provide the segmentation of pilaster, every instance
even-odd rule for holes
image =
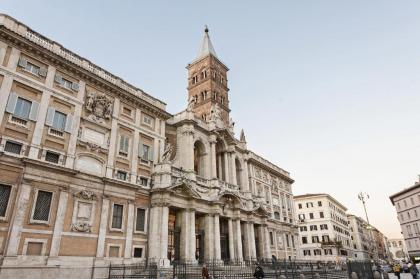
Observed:
[[[13,81],[13,77],[8,75],[5,75],[3,81],[1,85],[0,92],[0,100],[2,100],[0,103],[0,123],[2,123],[3,122],[3,118],[5,114],[5,110],[7,105],[7,101],[12,88]]]
[[[68,199],[68,192],[61,190],[59,199],[57,212],[52,239],[50,251],[49,255],[51,256],[49,257],[55,257],[59,256],[60,245],[61,243],[61,239],[64,223],[64,219],[66,211]]]
[[[228,219],[228,224],[229,242],[229,248],[230,260],[233,261],[234,261],[236,257],[235,253],[234,238],[233,222],[231,218]]]
[[[214,220],[214,260],[218,261],[221,260],[221,253],[220,234],[220,225],[219,214],[215,214],[213,218]]]
[[[134,204],[131,202],[129,202],[128,207],[127,223],[126,230],[125,247],[124,258],[126,258],[127,259],[132,257],[131,253],[132,249],[133,230],[134,220]]]
[[[243,252],[242,241],[241,224],[240,219],[236,219],[238,220],[235,220],[236,230],[236,250],[235,252],[236,256],[236,260],[241,261],[243,260]]]
[[[118,129],[118,123],[117,119],[119,111],[120,101],[118,98],[115,98],[114,101],[113,111],[113,115],[111,125],[110,142],[109,146],[108,159],[107,164],[106,177],[111,178],[113,177],[114,162],[116,150],[117,141]]]
[[[13,47],[8,61],[7,68],[11,70],[11,71],[15,71],[17,67],[19,59],[21,52],[21,51]]]
[[[104,197],[102,201],[102,205],[100,221],[99,233],[98,235],[97,250],[96,257],[101,258],[105,256],[104,254],[105,250],[105,244],[106,232],[107,228],[109,211],[110,201],[109,199]]]

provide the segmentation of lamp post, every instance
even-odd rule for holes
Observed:
[[[375,260],[377,258],[376,247],[372,229],[372,227],[370,224],[366,206],[366,200],[370,198],[368,194],[363,192],[361,192],[358,194],[358,198],[362,203],[364,208],[367,224],[367,225],[366,229],[368,230],[370,238],[372,243],[369,245],[372,247],[371,250]]]

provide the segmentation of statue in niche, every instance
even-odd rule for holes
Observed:
[[[213,121],[221,120],[222,118],[221,111],[219,107],[215,104],[213,104],[211,110],[210,116],[210,120]]]
[[[164,151],[162,157],[162,162],[165,163],[169,163],[171,162],[171,158],[173,151],[173,146],[168,142],[166,142]]]
[[[91,112],[91,114],[87,117],[91,120],[98,123],[104,123],[105,119],[110,119],[112,114],[112,101],[107,97],[103,94],[96,93],[89,91],[87,91],[85,102],[85,107],[87,111]]]

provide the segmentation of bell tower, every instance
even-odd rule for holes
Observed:
[[[188,95],[192,110],[196,116],[206,121],[210,119],[212,108],[214,105],[218,106],[220,112],[222,121],[227,125],[229,122],[229,107],[227,71],[229,70],[219,59],[217,56],[209,36],[209,31],[206,25],[204,32],[204,36],[197,55],[196,59],[187,66],[188,74]]]

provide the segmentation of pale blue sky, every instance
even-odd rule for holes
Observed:
[[[362,189],[372,195],[368,205],[372,223],[391,237],[400,237],[400,231],[395,212],[387,196],[412,184],[420,172],[420,19],[420,1],[315,0],[287,1],[132,1],[76,0],[68,1],[0,0],[0,12],[7,13],[39,32],[166,102],[170,113],[176,113],[186,107],[187,74],[185,67],[195,56],[203,34],[203,26],[208,23],[212,40],[219,57],[231,70],[229,74],[230,102],[237,129],[245,128],[249,147],[291,173],[295,181],[294,193],[327,192],[334,196],[349,208],[352,213],[364,215],[356,194]]]

